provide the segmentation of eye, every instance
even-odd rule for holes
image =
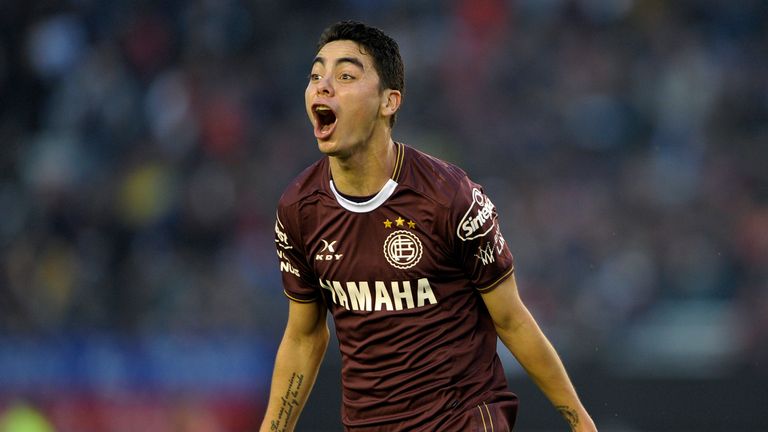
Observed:
[[[320,74],[316,73],[310,73],[309,76],[309,80],[312,81],[316,81],[320,79],[321,78]]]
[[[343,73],[338,77],[342,80],[351,80],[355,77],[347,73]]]

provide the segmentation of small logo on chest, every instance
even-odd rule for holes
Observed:
[[[323,245],[320,251],[315,255],[315,261],[337,261],[343,258],[343,254],[337,253],[337,242],[336,240],[329,242],[325,239],[321,239],[322,245]]]

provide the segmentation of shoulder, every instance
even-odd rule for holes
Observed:
[[[405,145],[406,151],[404,168],[403,183],[410,188],[434,200],[445,207],[450,206],[457,194],[468,187],[471,183],[466,172],[456,165],[411,147]]]
[[[306,168],[290,182],[283,192],[278,202],[275,227],[276,241],[285,249],[302,248],[301,242],[302,236],[302,221],[306,220],[306,206],[319,201],[321,196],[324,192],[323,182],[327,175],[327,159],[323,158]]]
[[[324,189],[324,180],[327,176],[328,165],[327,158],[322,158],[305,169],[292,180],[284,190],[279,200],[278,208],[283,209],[296,206],[301,203],[305,202],[312,197],[323,193]]]

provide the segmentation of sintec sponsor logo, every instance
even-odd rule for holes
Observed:
[[[472,204],[460,221],[457,230],[457,235],[460,239],[465,241],[484,236],[490,232],[494,226],[493,215],[494,205],[479,189],[473,188],[472,192],[473,200]]]

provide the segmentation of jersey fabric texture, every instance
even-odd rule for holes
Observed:
[[[277,249],[285,294],[294,302],[324,302],[333,317],[342,357],[342,421],[347,431],[500,431],[512,429],[518,398],[509,391],[496,347],[497,333],[479,293],[492,290],[513,273],[513,258],[500,231],[496,209],[479,184],[473,183],[462,169],[400,143],[396,143],[398,157],[392,177],[377,195],[362,203],[346,199],[334,189],[327,156],[309,167],[290,184],[279,201],[275,229]]]

